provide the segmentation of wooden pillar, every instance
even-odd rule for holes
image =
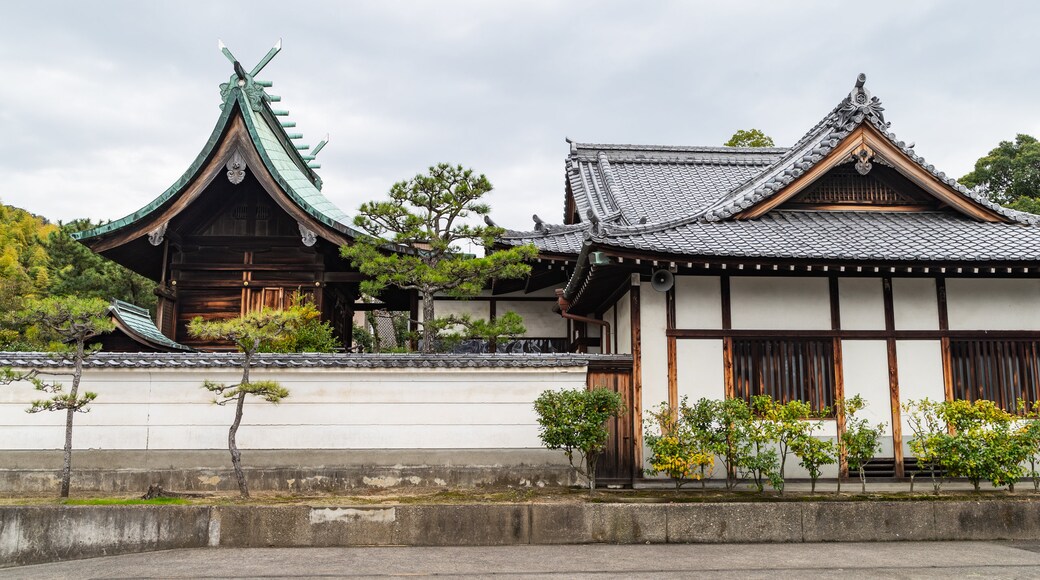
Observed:
[[[733,398],[735,395],[735,389],[733,373],[733,338],[727,334],[723,340],[724,372],[725,394],[726,398]],[[721,309],[722,325],[723,330],[732,330],[730,286],[730,280],[729,276],[722,275],[720,279]]]
[[[950,349],[949,327],[946,289],[945,278],[941,277],[936,279],[936,288],[939,326],[941,333],[941,354],[942,358],[944,391],[946,400],[950,401],[954,400],[952,377],[952,365]]]
[[[831,329],[839,335],[833,338],[833,359],[834,397],[837,408],[835,416],[836,428],[836,434],[840,441],[845,429],[845,415],[843,402],[845,398],[845,393],[843,377],[843,366],[842,343],[840,336],[841,325],[839,279],[835,277],[829,277],[829,284]],[[843,454],[839,459],[839,477],[848,477],[848,466],[846,458]]]
[[[677,339],[673,336],[667,336],[667,366],[668,388],[668,398],[669,406],[677,412],[679,401],[677,379]],[[675,289],[674,285],[665,293],[666,307],[666,326],[667,330],[674,330],[676,327],[676,310]]]
[[[904,473],[901,425],[901,413],[898,371],[898,359],[895,335],[894,306],[891,277],[884,277],[883,282],[883,293],[885,317],[886,336],[891,413],[892,421],[891,427],[896,477],[903,477]]]
[[[630,281],[630,312],[631,348],[633,361],[632,370],[632,404],[633,454],[633,478],[638,478],[642,476],[643,453],[642,418],[641,330],[640,289],[640,274],[632,274]]]

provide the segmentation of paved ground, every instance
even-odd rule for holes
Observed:
[[[751,545],[539,546],[442,548],[192,549],[110,557],[0,570],[0,578],[265,578],[286,577],[309,578],[376,578],[410,576],[535,578],[539,577],[608,578],[694,577],[796,579],[819,577],[846,580],[852,578],[1040,578],[1040,543],[976,542],[903,542],[874,544],[761,544]]]

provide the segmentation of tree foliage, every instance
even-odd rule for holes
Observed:
[[[865,467],[881,449],[881,441],[886,423],[882,422],[874,426],[857,414],[866,407],[866,403],[859,394],[839,402],[839,412],[844,413],[845,427],[838,440],[838,447],[839,455],[845,458],[849,469],[857,472],[861,482],[862,492],[866,494],[866,480]],[[840,477],[837,488],[840,494]]]
[[[728,147],[774,147],[774,142],[772,138],[764,134],[761,130],[753,128],[748,130],[738,130],[724,145]]]
[[[49,235],[57,230],[56,226],[39,217],[23,210],[0,203],[0,311],[12,312],[20,308],[23,299],[48,296],[50,286],[49,273],[50,260],[45,244]]]
[[[254,381],[249,377],[254,358],[259,352],[285,352],[299,345],[301,328],[317,318],[317,311],[311,304],[299,303],[285,310],[265,310],[254,312],[229,320],[205,321],[199,316],[188,324],[188,333],[197,338],[232,342],[242,354],[242,377],[239,383],[229,385],[206,380],[202,387],[214,394],[214,403],[218,405],[235,404],[235,416],[228,435],[228,445],[241,497],[249,497],[248,485],[241,464],[241,454],[237,446],[237,432],[242,420],[244,403],[247,396],[257,397],[270,403],[277,403],[289,396],[289,391],[274,381]]]
[[[84,297],[95,297],[108,301],[119,299],[154,311],[156,303],[155,289],[156,283],[94,252],[71,237],[72,233],[92,228],[98,225],[88,220],[81,219],[62,224],[58,230],[50,233],[45,244],[50,261],[50,293],[56,295],[74,295]]]
[[[341,252],[358,270],[371,277],[360,285],[363,292],[376,296],[388,286],[418,291],[423,301],[423,352],[433,352],[438,330],[459,325],[437,322],[433,297],[441,293],[456,297],[471,297],[479,294],[491,278],[521,278],[531,271],[526,262],[538,254],[533,245],[497,250],[491,250],[495,238],[505,231],[493,225],[472,225],[468,220],[474,217],[487,216],[491,208],[481,199],[493,189],[487,178],[461,166],[442,163],[429,168],[429,172],[394,184],[386,201],[374,201],[362,204],[354,223],[368,235],[359,237],[353,245],[342,247]],[[461,244],[476,243],[486,249],[482,258],[464,253]]]
[[[0,312],[14,312],[20,310],[25,302],[48,297],[75,296],[82,298],[97,298],[109,302],[115,298],[151,309],[155,307],[154,283],[95,253],[70,237],[72,232],[88,229],[96,225],[88,220],[76,220],[63,225],[50,223],[43,218],[17,208],[0,204]],[[32,335],[19,335],[11,329],[0,330],[0,350],[47,350],[47,344],[34,341]]]
[[[973,170],[958,181],[967,187],[973,188],[989,197],[992,201],[1018,210],[1036,213],[1040,210],[1040,141],[1030,135],[1018,134],[1014,141],[1002,141],[986,155],[977,161]]]
[[[10,382],[14,380],[28,380],[38,391],[48,394],[49,398],[32,401],[28,412],[57,411],[66,413],[65,436],[60,491],[60,497],[68,497],[70,491],[74,413],[88,411],[88,405],[98,396],[92,392],[79,393],[84,361],[98,350],[88,345],[88,341],[100,334],[114,330],[114,324],[108,316],[108,302],[96,298],[62,297],[27,299],[23,308],[10,316],[8,321],[12,326],[36,337],[32,342],[49,345],[49,349],[56,357],[73,363],[72,373],[56,373],[72,375],[71,385],[67,393],[62,383],[41,378],[42,369],[30,369],[23,373],[14,373],[8,369],[0,374],[0,382]],[[48,377],[56,374],[54,370],[46,369]]]
[[[619,416],[625,411],[621,395],[604,387],[590,390],[581,389],[544,391],[535,401],[534,406],[540,427],[539,434],[544,445],[551,450],[562,450],[573,468],[588,481],[590,492],[595,489],[596,468],[599,457],[605,448],[609,434],[606,424],[608,419]]]

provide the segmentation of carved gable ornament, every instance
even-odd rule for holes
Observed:
[[[245,177],[246,164],[244,159],[241,154],[241,151],[236,149],[226,164],[227,176],[230,182],[235,185],[241,184]]]

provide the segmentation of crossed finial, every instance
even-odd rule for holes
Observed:
[[[240,80],[246,80],[247,77],[255,77],[281,50],[282,41],[279,39],[263,58],[259,61],[247,75],[237,59],[220,39],[218,39],[218,48],[233,65],[236,73]]]

